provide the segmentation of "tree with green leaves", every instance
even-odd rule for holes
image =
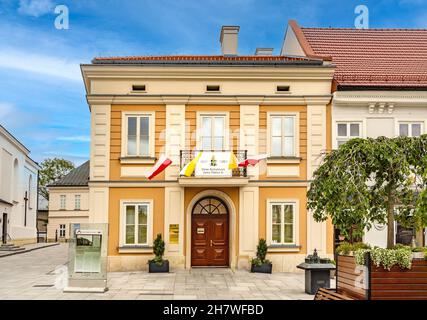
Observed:
[[[49,199],[49,193],[47,189],[48,185],[62,178],[72,170],[76,167],[71,161],[59,158],[54,158],[52,159],[48,158],[43,161],[40,165],[41,169],[39,172],[39,192],[44,198]]]
[[[330,217],[334,225],[351,242],[356,238],[362,237],[365,231],[370,229],[374,223],[387,224],[388,229],[387,240],[387,247],[391,248],[394,244],[394,224],[396,220],[406,227],[412,227],[419,229],[427,226],[427,134],[420,137],[406,137],[388,138],[384,137],[363,139],[359,138],[352,139],[337,149],[327,154],[322,164],[315,172],[307,194],[308,198],[307,208],[312,210],[314,218],[317,222],[324,221]]]

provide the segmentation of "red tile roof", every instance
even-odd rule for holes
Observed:
[[[356,29],[334,28],[300,28],[301,33],[297,36],[304,51],[312,56],[331,56],[336,69],[334,78],[338,85],[345,86],[370,86],[427,87],[427,29]],[[300,37],[302,33],[304,38]]]
[[[114,62],[190,62],[237,62],[281,62],[304,61],[318,61],[322,59],[314,59],[302,57],[274,56],[257,56],[253,55],[241,56],[207,55],[174,55],[168,56],[139,56],[117,57],[97,57],[93,59],[93,63]]]

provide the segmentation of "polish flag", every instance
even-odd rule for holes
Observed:
[[[172,162],[170,159],[163,155],[160,158],[150,171],[145,175],[147,179],[151,180],[152,179],[159,174],[165,170]]]
[[[243,167],[254,166],[260,162],[261,160],[266,159],[268,155],[266,154],[260,154],[260,155],[248,157],[248,158],[238,164],[239,167]]]

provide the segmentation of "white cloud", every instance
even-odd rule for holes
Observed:
[[[13,111],[14,107],[12,104],[3,102],[0,102],[0,119],[3,118],[4,118],[8,115]]]
[[[48,13],[53,13],[54,7],[55,6],[52,0],[20,0],[18,9],[18,13],[35,17],[38,17],[44,15]]]
[[[77,81],[82,81],[79,65],[79,61],[71,61],[65,58],[31,53],[26,50],[11,48],[0,48],[0,68],[6,68],[15,69],[27,72],[31,72],[68,80]]]
[[[55,140],[64,141],[81,142],[90,142],[90,137],[88,136],[66,136],[62,137],[59,137]]]

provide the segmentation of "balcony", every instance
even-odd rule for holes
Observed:
[[[242,186],[248,184],[247,168],[243,167],[239,167],[234,169],[228,169],[231,153],[234,153],[237,159],[237,163],[245,160],[247,156],[247,150],[180,150],[180,171],[201,152],[202,152],[195,169],[190,177],[184,176],[180,176],[179,181],[180,185],[185,186],[201,186],[205,187],[212,186]]]

